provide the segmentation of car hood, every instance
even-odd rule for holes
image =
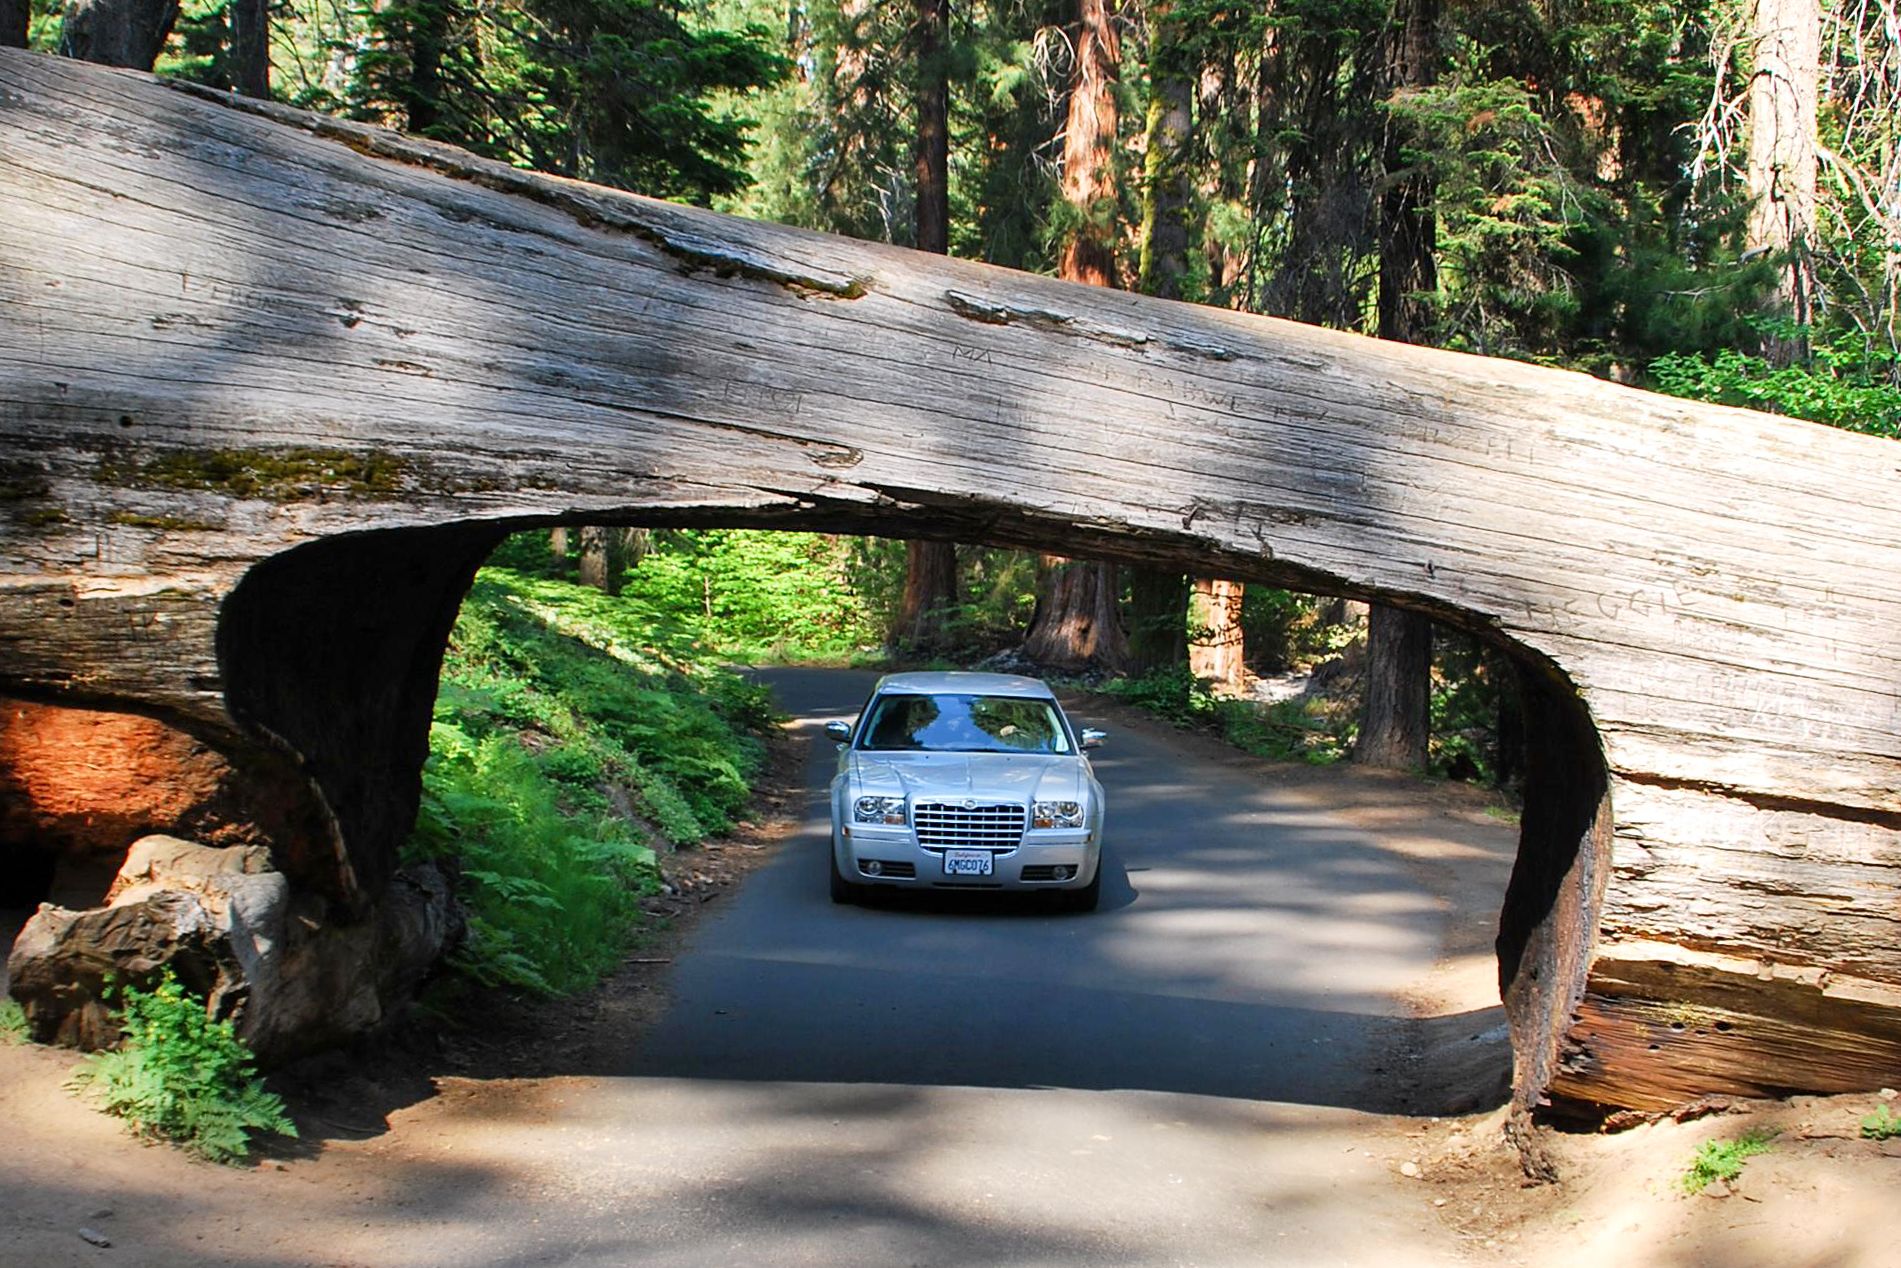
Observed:
[[[1081,800],[1084,786],[1083,761],[1075,756],[990,753],[878,753],[853,752],[851,764],[852,784],[861,795],[904,795],[912,800],[957,797],[996,798],[1027,803],[1038,798],[1049,800]]]

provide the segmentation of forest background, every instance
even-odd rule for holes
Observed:
[[[514,164],[757,217],[1172,298],[1577,370],[1642,387],[1901,437],[1901,17],[1896,0],[1000,0],[75,0],[0,0],[0,42],[141,68],[427,135]],[[476,920],[469,963],[479,978],[540,991],[571,990],[608,965],[659,853],[716,833],[743,807],[770,709],[720,662],[779,658],[994,665],[1072,676],[1275,757],[1361,762],[1514,786],[1516,669],[1480,642],[1401,609],[969,545],[733,531],[587,527],[513,540],[477,581],[446,661],[417,852],[458,854]]]

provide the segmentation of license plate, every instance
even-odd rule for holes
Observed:
[[[947,876],[990,876],[993,870],[993,860],[991,852],[982,850],[945,850],[944,871]]]

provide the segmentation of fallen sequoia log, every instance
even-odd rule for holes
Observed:
[[[375,911],[412,818],[441,643],[472,570],[505,530],[568,523],[796,527],[1007,544],[1376,599],[1470,630],[1512,656],[1528,687],[1532,748],[1519,862],[1503,904],[1499,948],[1522,1111],[1550,1091],[1575,1101],[1648,1109],[1711,1090],[1860,1089],[1900,1063],[1901,969],[1901,447],[1824,428],[1658,397],[1584,377],[1110,292],[681,208],[521,172],[420,140],[97,68],[0,49],[0,437],[0,690],[15,699],[0,756],[16,850],[56,843],[87,794],[49,753],[67,710],[93,717],[80,734],[158,730],[152,751],[194,755],[199,796],[124,811],[125,837],[194,814],[223,823],[220,845],[264,844],[289,881],[345,924]]]

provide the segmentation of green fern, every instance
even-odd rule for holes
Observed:
[[[253,1056],[227,1020],[211,1021],[202,1002],[188,993],[168,967],[150,992],[128,986],[116,992],[123,1015],[124,1040],[121,1049],[95,1054],[68,1079],[67,1088],[94,1098],[105,1112],[123,1118],[139,1136],[175,1141],[192,1153],[214,1162],[237,1163],[248,1157],[251,1133],[298,1134],[279,1097],[265,1089],[255,1073]]]
[[[1860,1130],[1862,1136],[1869,1139],[1878,1140],[1901,1138],[1901,1113],[1896,1113],[1891,1106],[1884,1104],[1877,1107],[1875,1111],[1861,1119]]]
[[[1775,1132],[1763,1130],[1751,1130],[1734,1139],[1705,1141],[1693,1155],[1689,1168],[1678,1180],[1679,1187],[1687,1194],[1697,1194],[1715,1180],[1732,1181],[1739,1177],[1748,1158],[1768,1152]]]

